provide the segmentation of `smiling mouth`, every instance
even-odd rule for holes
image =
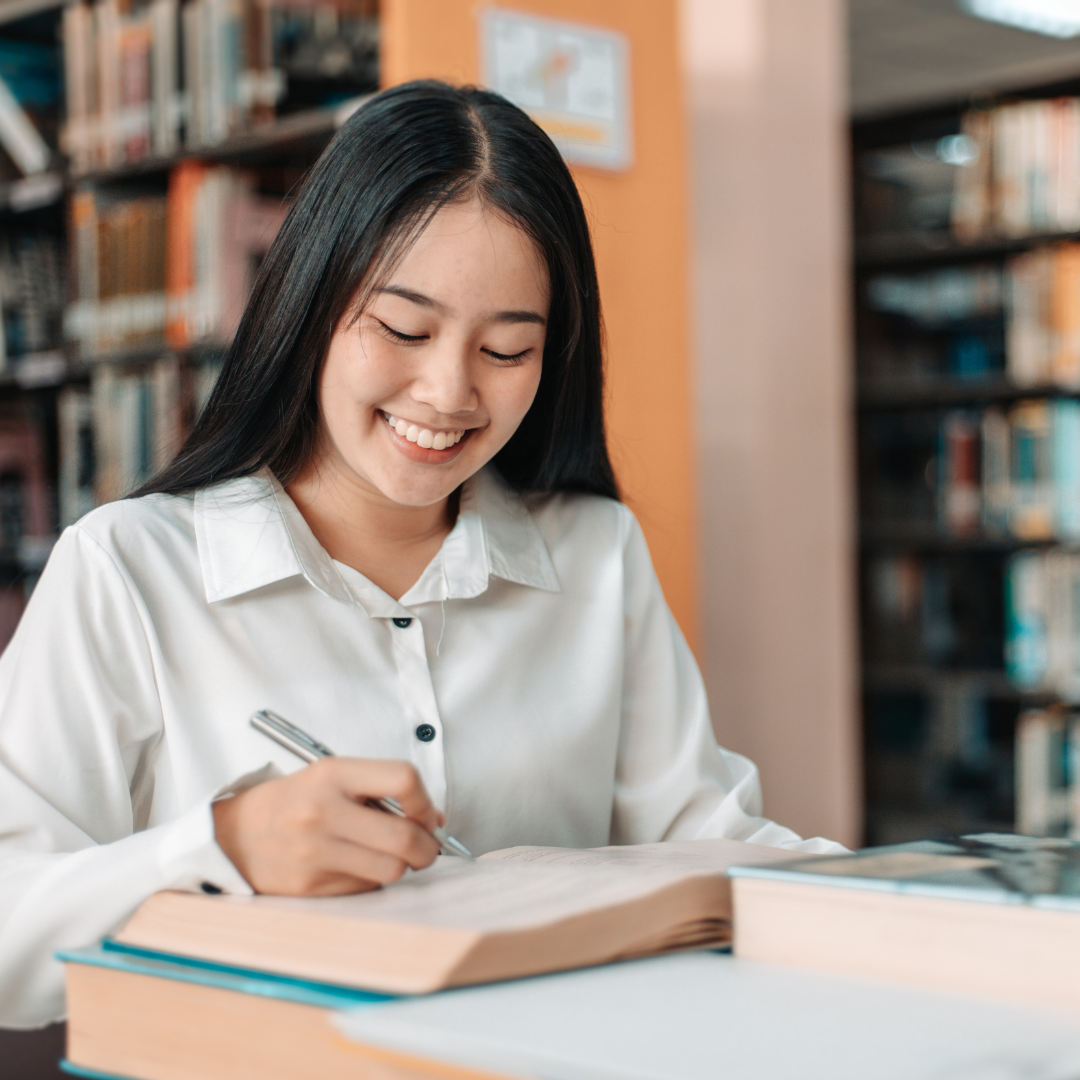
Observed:
[[[384,419],[397,435],[425,449],[443,450],[448,449],[460,441],[465,434],[465,430],[447,431],[441,430],[435,431],[412,424],[383,411]]]

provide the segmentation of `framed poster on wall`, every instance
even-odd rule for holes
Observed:
[[[508,98],[524,110],[548,133],[568,162],[619,171],[629,168],[633,160],[628,41],[621,32],[489,7],[481,12],[481,51],[484,85]]]

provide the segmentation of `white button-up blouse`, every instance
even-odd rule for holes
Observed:
[[[213,885],[233,893],[251,890],[214,841],[211,800],[269,764],[287,772],[302,765],[247,724],[252,711],[271,707],[342,755],[410,760],[448,819],[448,829],[476,853],[521,843],[577,847],[723,836],[812,850],[829,850],[762,818],[758,775],[749,760],[716,747],[698,669],[665,603],[638,524],[625,506],[598,496],[559,496],[526,505],[486,469],[464,486],[458,520],[435,558],[400,602],[326,554],[281,486],[267,474],[225,483],[188,497],[154,496],[114,503],[92,513],[62,535],[0,665],[0,1025],[28,1027],[63,1015],[62,973],[53,952],[100,939],[155,890]]]

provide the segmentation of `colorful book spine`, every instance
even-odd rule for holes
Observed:
[[[1039,689],[1044,688],[1048,672],[1048,636],[1045,594],[1045,564],[1041,554],[1025,550],[1012,557],[1007,564],[1005,578],[1005,605],[1006,619],[1004,647],[1006,670],[1013,683],[1023,689]]]

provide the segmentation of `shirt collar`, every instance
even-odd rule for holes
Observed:
[[[199,557],[208,603],[229,599],[300,574],[317,590],[344,603],[361,605],[372,616],[396,615],[402,607],[361,575],[347,572],[348,580],[318,541],[286,491],[267,469],[255,475],[228,481],[195,493],[194,522]],[[560,586],[550,555],[534,519],[522,501],[508,490],[493,470],[487,467],[464,484],[457,522],[434,560],[402,600],[402,604],[474,597],[485,591],[492,576],[548,591],[559,591]]]

